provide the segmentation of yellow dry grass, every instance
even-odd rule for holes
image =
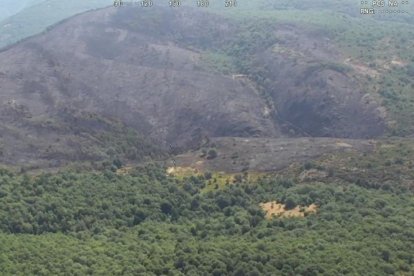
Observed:
[[[123,167],[117,170],[116,173],[118,175],[124,175],[129,174],[129,172],[134,168],[131,166],[127,166]]]
[[[274,202],[261,203],[260,206],[266,213],[266,219],[271,219],[274,217],[282,217],[286,218],[293,217],[305,217],[305,214],[317,213],[317,205],[313,204],[309,206],[297,206],[293,209],[289,210],[286,210],[284,204],[277,203],[276,201],[272,201]]]
[[[342,142],[338,141],[337,143],[336,141],[336,146],[344,148],[353,148],[353,146],[347,143]]]
[[[169,174],[171,176],[179,177],[183,177],[195,175],[199,175],[200,173],[197,169],[190,167],[171,167],[167,168],[167,174]]]

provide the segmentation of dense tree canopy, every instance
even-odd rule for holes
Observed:
[[[345,274],[374,275],[387,275],[399,272],[408,275],[413,272],[414,254],[414,204],[412,195],[365,188],[354,185],[298,184],[285,179],[264,178],[255,183],[240,182],[228,185],[224,188],[206,192],[203,188],[204,176],[186,178],[179,180],[166,176],[163,169],[154,165],[136,170],[128,175],[118,175],[108,170],[103,174],[64,172],[56,174],[45,174],[34,177],[2,171],[0,177],[0,274],[5,275],[58,275],[62,274],[133,275],[335,275]],[[259,203],[275,201],[305,205],[316,203],[319,207],[318,213],[309,215],[304,218],[277,218],[266,220]]]

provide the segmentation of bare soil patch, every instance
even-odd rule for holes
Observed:
[[[296,217],[304,217],[307,215],[312,213],[316,213],[318,208],[316,204],[312,204],[308,206],[297,206],[293,209],[287,210],[285,205],[274,201],[273,202],[261,203],[260,206],[266,213],[266,219],[271,219],[275,217],[281,217],[285,218]]]

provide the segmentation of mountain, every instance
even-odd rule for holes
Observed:
[[[177,44],[165,35],[155,35],[149,32],[129,30],[118,19],[126,17],[119,10],[108,9],[84,14],[58,26],[44,35],[30,39],[1,53],[2,64],[1,69],[2,135],[3,153],[2,157],[4,161],[21,163],[36,157],[54,162],[55,156],[69,156],[69,159],[79,158],[79,153],[73,154],[67,152],[77,148],[91,159],[99,159],[100,153],[88,148],[97,142],[107,146],[98,135],[111,127],[107,121],[115,121],[157,141],[164,146],[172,143],[176,147],[188,147],[193,142],[199,142],[205,136],[247,135],[260,136],[277,136],[279,131],[272,121],[264,115],[266,106],[253,87],[231,77],[208,72],[196,68],[200,58],[200,53]],[[169,34],[166,28],[163,33]]]
[[[335,45],[322,33],[311,32],[307,34],[294,25],[239,22],[222,16],[184,7],[174,11],[162,7],[145,12],[141,9],[128,7],[119,9],[111,8],[86,13],[67,20],[49,31],[8,48],[1,53],[0,78],[0,95],[2,162],[14,164],[34,163],[52,166],[62,161],[81,160],[101,160],[109,156],[119,155],[142,159],[140,148],[142,140],[165,149],[171,147],[177,152],[199,147],[207,137],[255,137],[316,136],[354,138],[369,138],[381,136],[386,128],[384,114],[378,102],[364,94],[350,73],[351,69],[340,65],[335,61],[342,57],[335,49]],[[288,48],[297,56],[290,58],[285,52]],[[129,148],[116,146],[122,139]],[[243,35],[244,28],[250,28],[250,36]],[[140,142],[130,142],[135,136]],[[271,35],[266,37],[262,34],[269,31]]]
[[[0,275],[408,275],[413,275],[414,192],[414,63],[412,18],[406,15],[373,17],[359,14],[360,5],[352,0],[266,0],[238,1],[240,7],[224,8],[221,1],[216,1],[208,8],[195,6],[196,1],[184,1],[182,7],[155,6],[148,8],[126,6],[118,8],[112,7],[67,17],[100,5],[106,1],[46,1],[20,11],[1,24],[0,45],[7,45],[0,52]]]

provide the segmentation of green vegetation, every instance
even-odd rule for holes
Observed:
[[[364,275],[387,275],[398,273],[409,276],[414,270],[414,246],[413,242],[414,204],[412,192],[388,191],[360,187],[353,184],[298,183],[273,177],[261,178],[255,183],[243,181],[227,185],[223,188],[201,193],[205,180],[215,176],[207,174],[180,180],[166,176],[164,169],[154,166],[131,170],[129,175],[116,175],[109,170],[102,174],[65,172],[35,176],[17,175],[2,169],[0,178],[0,275],[59,275],[64,274],[159,275],[321,275],[355,274]],[[319,206],[317,213],[300,218],[275,218],[267,221],[258,204],[271,201],[283,202],[293,208],[296,204],[305,206],[314,203]]]
[[[213,159],[217,157],[218,155],[217,151],[213,149],[212,149],[208,151],[207,155],[207,159]]]
[[[225,54],[211,53],[205,53],[202,57],[203,66],[207,69],[205,70],[213,71],[217,71],[217,72],[222,74],[229,75],[235,72],[237,72],[237,70],[234,64],[235,61],[230,57]]]
[[[167,156],[165,150],[155,144],[149,139],[140,133],[118,121],[107,118],[94,113],[78,113],[64,110],[60,113],[60,117],[56,117],[52,119],[45,117],[36,117],[30,119],[30,124],[35,128],[39,130],[50,131],[59,131],[60,135],[55,138],[48,141],[40,141],[39,146],[36,150],[43,156],[42,160],[28,164],[13,164],[13,166],[23,172],[43,168],[46,166],[51,168],[68,165],[74,168],[87,168],[99,170],[112,168],[114,170],[120,167],[120,162],[129,163],[145,162],[151,160],[163,158]],[[7,151],[0,142],[0,154]],[[81,136],[85,136],[81,138],[72,138],[71,133]],[[74,144],[67,145],[63,142],[69,140]],[[58,155],[61,159],[57,161],[55,160]],[[24,143],[31,143],[29,139]]]

